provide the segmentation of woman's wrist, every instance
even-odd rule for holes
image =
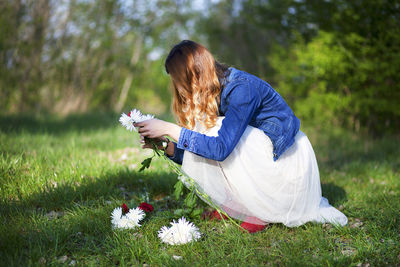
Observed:
[[[174,142],[172,142],[168,140],[167,144],[164,150],[165,154],[170,157],[172,157],[174,154],[175,147],[173,143]]]
[[[179,126],[173,123],[169,123],[168,121],[169,124],[167,128],[167,135],[169,136],[176,141],[178,141],[179,140],[180,132],[182,128],[182,127]]]

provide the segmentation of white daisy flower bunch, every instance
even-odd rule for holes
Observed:
[[[133,109],[127,115],[124,113],[121,114],[119,121],[127,130],[132,131],[136,131],[136,129],[133,125],[134,123],[138,123],[144,121],[155,118],[154,117],[154,115],[148,114],[142,114],[140,110],[134,109]]]
[[[111,218],[111,222],[113,226],[114,229],[133,229],[142,226],[138,223],[145,217],[145,212],[141,209],[139,207],[134,209],[129,209],[129,211],[125,214],[123,214],[123,210],[121,207],[117,207],[112,211]]]
[[[150,167],[153,157],[157,155],[165,160],[169,166],[179,177],[183,177],[187,188],[202,198],[220,213],[225,214],[222,218],[225,225],[226,225],[225,219],[227,219],[232,223],[240,228],[242,227],[227,214],[219,209],[217,205],[215,205],[209,196],[197,188],[197,185],[194,179],[190,177],[185,173],[174,163],[167,157],[163,150],[161,150],[155,140],[148,138],[148,140],[153,146],[153,154],[154,155],[142,161],[140,171],[142,171]],[[158,236],[165,242],[171,244],[182,244],[196,240],[200,237],[200,233],[197,228],[183,217],[176,223],[175,221],[171,223],[171,228],[164,227],[158,232]],[[132,109],[128,114],[122,113],[118,121],[129,131],[137,131],[133,124],[149,120],[154,118],[154,115],[148,114],[143,114],[139,109]],[[176,189],[174,194],[178,195],[182,195],[183,185],[182,180],[178,180],[178,182],[175,186]],[[126,225],[125,215],[117,212],[117,221],[120,223],[115,225],[123,224]],[[164,148],[167,142],[163,142],[163,146]]]
[[[176,245],[185,244],[193,241],[197,241],[201,237],[201,233],[200,233],[198,228],[192,223],[188,221],[183,217],[177,221],[179,222],[172,221],[170,227],[163,226],[158,232],[158,236],[162,242],[172,245]]]

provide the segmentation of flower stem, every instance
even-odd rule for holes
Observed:
[[[189,190],[194,190],[196,194],[205,200],[210,205],[217,210],[218,213],[222,219],[223,222],[226,227],[228,225],[227,224],[223,215],[225,215],[229,221],[238,227],[241,228],[241,226],[229,216],[226,212],[221,210],[218,206],[213,203],[210,197],[206,194],[200,191],[196,185],[196,182],[189,176],[185,173],[174,163],[166,157],[165,153],[162,152],[154,142],[151,138],[150,141],[153,147],[153,151],[160,157],[167,161],[171,169],[179,176],[180,176],[184,177],[185,181],[189,181],[190,186]]]

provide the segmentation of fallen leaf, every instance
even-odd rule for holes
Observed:
[[[155,196],[154,195],[154,199],[155,201],[159,201],[163,200],[166,196],[167,195],[162,193],[160,194],[159,194]]]
[[[328,223],[324,223],[323,226],[323,228],[327,229],[331,229],[332,227],[332,225]]]
[[[343,249],[342,249],[341,253],[346,256],[350,256],[354,254],[355,252],[355,250],[353,248],[347,247]]]
[[[362,226],[363,224],[363,223],[360,219],[356,218],[355,217],[355,222],[353,222],[350,226],[350,228],[358,228]]]
[[[137,232],[133,233],[133,236],[138,239],[143,237],[143,234],[139,233],[140,232]]]
[[[48,217],[49,220],[52,220],[63,216],[64,214],[64,212],[61,212],[51,211],[44,216]]]
[[[63,264],[64,263],[68,260],[68,256],[65,255],[60,257],[57,259],[58,262]]]
[[[42,256],[39,260],[39,264],[42,265],[46,265],[46,261],[47,262],[45,258],[43,257]]]

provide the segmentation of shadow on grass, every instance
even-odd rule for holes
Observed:
[[[347,195],[344,189],[331,183],[323,183],[322,185],[321,183],[322,191],[322,195],[328,199],[330,204],[336,207],[338,205],[339,205],[347,200]]]
[[[2,215],[12,215],[13,211],[44,210],[47,212],[51,210],[62,210],[69,209],[77,205],[97,205],[107,200],[133,201],[138,199],[143,195],[148,194],[150,198],[159,195],[169,195],[173,190],[173,186],[177,179],[175,174],[164,172],[158,172],[144,173],[132,172],[127,170],[101,177],[86,177],[81,183],[73,182],[67,182],[56,186],[48,185],[43,191],[34,193],[27,197],[17,201],[10,201],[6,203],[2,203]]]
[[[118,123],[119,114],[111,113],[94,113],[78,114],[70,115],[66,117],[59,117],[51,115],[37,116],[16,115],[0,116],[0,128],[2,132],[9,133],[18,133],[22,132],[35,133],[41,133],[62,134],[69,131],[77,131],[82,132],[108,128],[117,125]]]
[[[11,133],[9,132],[16,133],[24,132],[33,133],[41,133],[62,134],[66,132],[73,131],[83,132],[109,128],[119,125],[118,119],[119,121],[120,114],[109,112],[90,112],[92,113],[77,114],[73,114],[63,117],[52,115],[31,116],[29,115],[0,115],[0,132]],[[160,119],[172,121],[174,117],[169,113],[158,116]]]
[[[397,145],[400,141],[399,136],[387,136],[373,139],[373,138],[367,136],[357,135],[349,131],[343,130],[338,130],[335,132],[321,131],[315,136],[313,144],[320,167],[329,170],[340,170],[345,169],[348,165],[355,164],[362,166],[366,166],[368,164],[389,164],[394,172],[399,171],[400,167],[400,151]]]
[[[118,172],[108,174],[98,177],[87,177],[81,183],[72,182],[59,184],[55,187],[50,185],[43,190],[16,201],[3,201],[0,205],[1,214],[0,229],[0,240],[8,240],[0,245],[0,266],[4,255],[3,260],[19,265],[25,265],[29,261],[38,262],[41,257],[46,256],[52,259],[56,256],[65,255],[73,252],[78,254],[82,247],[93,249],[100,254],[104,249],[103,238],[113,238],[114,234],[110,226],[110,211],[124,202],[131,208],[136,207],[148,193],[150,203],[154,205],[157,212],[174,209],[177,204],[175,200],[165,196],[171,195],[177,178],[175,174],[167,172],[148,172],[140,173],[135,171],[123,170]],[[21,257],[21,253],[28,247],[35,247],[30,253],[29,258]],[[155,201],[156,196],[164,200]],[[58,220],[57,216],[62,216],[64,220]]]

